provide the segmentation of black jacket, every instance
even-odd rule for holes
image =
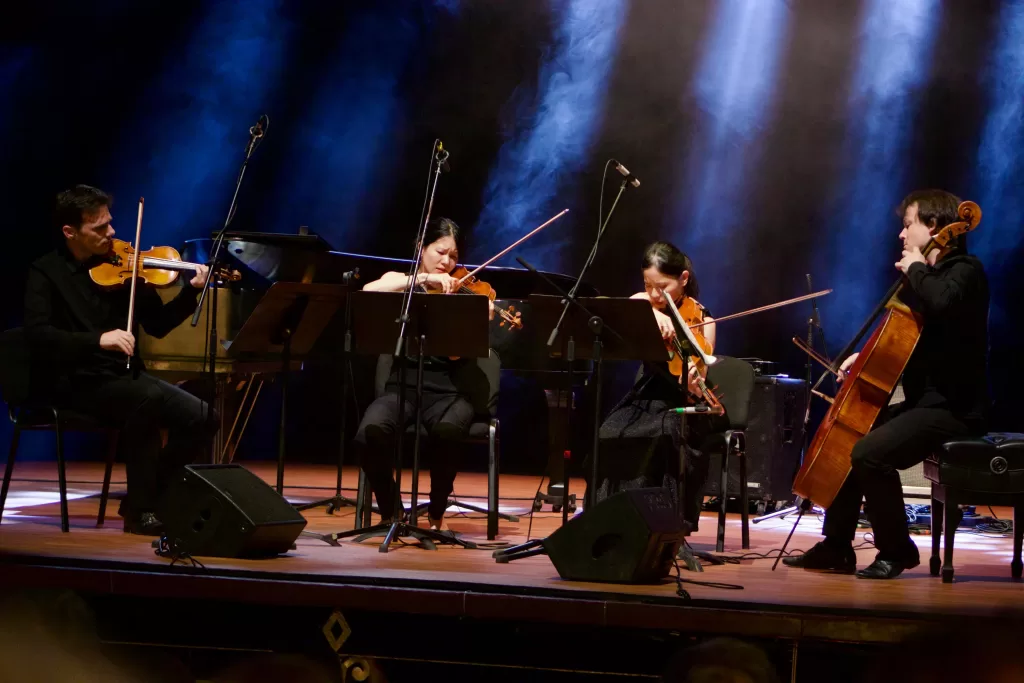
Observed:
[[[107,331],[126,328],[130,286],[103,290],[90,281],[88,271],[89,264],[77,262],[65,248],[60,248],[33,262],[29,269],[25,295],[25,330],[34,351],[52,358],[62,371],[74,375],[123,374],[127,371],[124,354],[106,351],[99,347],[100,336]],[[175,299],[165,304],[153,289],[140,284],[136,294],[136,324],[133,333],[137,338],[139,324],[152,336],[163,337],[186,319],[195,309],[199,289],[186,285]]]
[[[987,378],[989,289],[984,267],[975,256],[953,251],[933,267],[915,262],[907,271],[908,286],[899,296],[910,308],[922,314],[925,328],[903,374],[903,388],[908,407],[946,407],[977,431],[982,430],[990,403]]]

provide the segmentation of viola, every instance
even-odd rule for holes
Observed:
[[[701,396],[712,412],[722,413],[724,408],[712,389],[707,386],[703,379],[707,366],[714,363],[716,359],[712,354],[713,349],[710,343],[694,326],[702,322],[702,310],[691,297],[684,296],[678,308],[671,298],[662,293],[665,300],[667,314],[675,321],[676,327],[681,329],[695,352],[692,356],[686,353],[678,336],[666,341],[666,346],[669,352],[668,370],[672,375],[681,379],[684,372],[684,357],[688,356],[687,362],[698,369],[697,383]]]
[[[817,395],[823,395],[816,391],[825,377],[838,373],[840,363],[849,355],[875,322],[879,320],[849,371],[809,445],[792,490],[804,500],[828,508],[851,471],[851,452],[857,441],[868,433],[885,407],[915,348],[924,328],[924,318],[898,299],[906,280],[902,275],[890,289],[855,336],[840,353],[811,389]],[[962,202],[958,208],[959,221],[946,226],[936,233],[922,251],[925,256],[938,249],[946,248],[953,239],[974,229],[981,220],[981,208],[973,202]]]
[[[199,264],[183,261],[178,251],[171,246],[158,246],[142,252],[137,276],[144,282],[154,287],[166,287],[176,282],[179,272],[198,271]],[[102,287],[109,288],[119,287],[132,280],[134,268],[136,264],[136,250],[130,243],[122,240],[114,239],[105,261],[91,268],[89,272],[93,282]],[[215,276],[220,280],[237,281],[242,277],[238,271],[219,267]]]

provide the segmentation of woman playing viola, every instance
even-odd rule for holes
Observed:
[[[632,388],[610,413],[600,428],[601,470],[596,501],[600,500],[620,490],[663,485],[675,495],[679,448],[683,443],[680,417],[671,410],[700,396],[697,376],[703,377],[706,370],[690,365],[687,379],[671,377],[665,363],[664,372],[651,367],[643,368]],[[648,300],[664,339],[670,342],[676,334],[672,321],[664,312],[670,298],[679,307],[688,296],[695,301],[702,322],[713,320],[695,299],[699,289],[692,262],[686,254],[668,242],[655,242],[645,249],[642,265],[645,290],[630,297]],[[692,417],[687,418],[685,493],[682,507],[684,519],[693,530],[697,528],[708,464],[706,456],[695,448],[710,430],[711,420],[708,416]],[[701,328],[704,338],[714,347],[716,331],[712,321]]]
[[[431,484],[428,518],[431,528],[440,529],[456,474],[453,444],[464,439],[475,416],[492,413],[497,397],[498,360],[495,354],[485,359],[452,359],[428,356],[424,358],[422,422],[429,438],[437,447],[432,449]],[[398,368],[393,368],[382,395],[376,398],[366,410],[355,437],[356,449],[383,518],[389,520],[394,509],[396,491],[393,470],[395,438],[398,427]],[[456,266],[459,252],[460,227],[446,217],[431,221],[427,226],[419,271],[415,276],[417,285],[421,289],[447,293],[456,291],[456,280],[450,274]],[[409,275],[398,272],[387,272],[378,280],[365,284],[364,291],[403,291],[409,286]],[[415,383],[417,358],[409,357],[406,375],[405,428],[415,419]]]

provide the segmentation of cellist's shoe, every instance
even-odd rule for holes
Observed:
[[[903,571],[917,567],[920,563],[920,556],[916,545],[911,543],[912,548],[908,548],[903,558],[899,559],[883,559],[880,552],[872,564],[856,573],[857,578],[872,579],[892,579],[898,577]]]
[[[851,544],[840,544],[823,541],[818,543],[805,553],[797,556],[784,558],[783,563],[788,566],[807,569],[835,571],[845,573],[853,573],[856,569],[856,555]]]

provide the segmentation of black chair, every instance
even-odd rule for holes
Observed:
[[[963,504],[1013,506],[1013,556],[1011,562],[1011,577],[1020,579],[1024,570],[1021,557],[1024,538],[1024,433],[991,433],[981,438],[954,440],[944,444],[939,452],[929,457],[924,463],[923,474],[932,484],[931,505],[932,551],[929,570],[934,577],[940,574],[939,547],[945,527],[944,553],[941,564],[942,583],[952,583],[954,575],[952,560],[955,532],[962,519],[962,512],[959,506]]]
[[[733,357],[717,356],[717,362],[708,368],[707,383],[720,397],[726,413],[722,422],[723,430],[713,434],[703,443],[704,447],[722,449],[720,503],[717,532],[716,551],[721,553],[724,549],[729,464],[731,453],[739,457],[741,524],[741,545],[743,549],[749,549],[748,491],[746,474],[745,433],[748,423],[750,403],[755,384],[755,375],[753,367],[745,361]]]
[[[450,499],[447,505],[487,515],[487,540],[494,540],[498,532],[498,519],[519,522],[519,517],[499,512],[500,430],[500,424],[497,418],[497,403],[500,380],[500,362],[492,349],[489,358],[480,360],[476,365],[483,372],[472,372],[466,383],[470,385],[474,403],[478,416],[470,426],[468,433],[462,443],[488,445],[488,506],[484,508]],[[375,377],[375,398],[383,395],[387,381],[391,373],[393,356],[383,355],[378,360]],[[362,518],[365,523],[369,512],[369,491],[365,479],[365,474],[361,473],[357,498],[364,513],[357,510],[357,525]],[[405,434],[415,435],[414,426],[410,425]],[[428,505],[424,503],[418,506],[417,514]],[[426,431],[421,429],[421,438],[426,436]],[[409,398],[414,398],[410,389]],[[414,369],[410,376],[415,377]]]
[[[35,358],[23,329],[17,328],[0,333],[0,392],[8,406],[8,413],[14,428],[0,495],[0,521],[4,510],[17,454],[21,433],[26,430],[51,431],[55,434],[62,531],[69,532],[66,473],[62,436],[68,431],[102,432],[108,434],[108,451],[97,523],[100,527],[104,522],[113,463],[116,455],[118,430],[105,427],[92,418],[61,407],[59,377]]]

